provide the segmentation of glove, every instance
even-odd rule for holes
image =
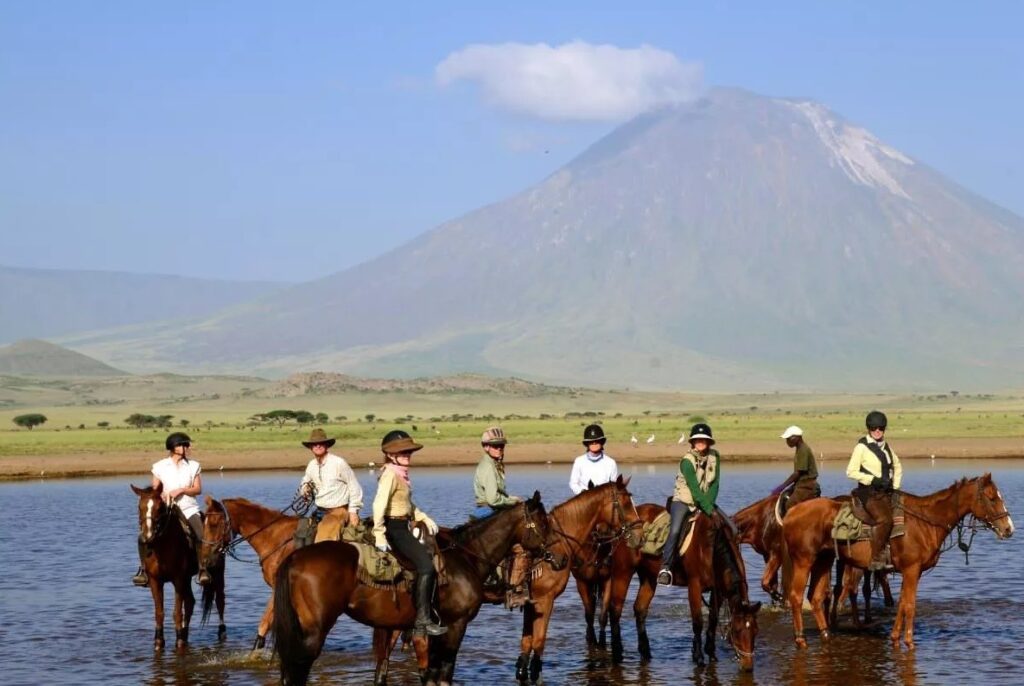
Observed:
[[[430,535],[435,536],[438,532],[438,525],[431,519],[428,517],[422,520],[428,531]]]
[[[880,477],[873,477],[871,481],[870,485],[875,488],[883,488],[883,482]]]
[[[881,483],[881,487],[883,490],[890,491],[893,489],[893,483],[890,478],[880,479]]]
[[[390,552],[390,546],[386,543],[382,544],[378,544],[376,545],[376,549],[380,552],[385,553]]]

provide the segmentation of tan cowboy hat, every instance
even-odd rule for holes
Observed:
[[[396,454],[408,451],[417,451],[423,448],[423,446],[413,441],[409,434],[401,430],[393,430],[385,435],[382,441],[381,450],[386,454]]]
[[[309,439],[306,441],[302,441],[302,445],[309,448],[317,444],[325,444],[328,448],[332,446],[336,443],[336,439],[328,437],[325,431],[321,428],[312,429]]]

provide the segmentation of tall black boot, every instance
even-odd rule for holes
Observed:
[[[137,540],[138,552],[140,561],[140,565],[138,571],[132,578],[132,583],[137,586],[144,587],[149,585],[149,578],[145,568],[145,559],[148,554],[148,547],[142,540]]]
[[[684,506],[679,508],[672,507],[672,520],[668,539],[663,550],[662,559],[662,567],[656,580],[659,585],[672,585],[674,581],[671,569],[675,561],[681,541],[680,540],[681,534],[685,527],[690,515],[688,507]]]
[[[414,627],[414,633],[422,635],[439,636],[447,632],[446,627],[433,622],[430,615],[431,604],[434,588],[434,579],[432,575],[419,575],[417,578],[414,598],[416,606],[416,617]]]

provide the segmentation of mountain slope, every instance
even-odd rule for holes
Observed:
[[[0,347],[0,375],[24,377],[39,377],[124,376],[123,372],[88,356],[45,341],[29,339],[16,342],[8,346]]]
[[[227,311],[169,334],[131,336],[81,343],[127,365],[146,358],[183,367],[278,373],[307,368],[399,377],[473,370],[567,383],[711,389],[931,387],[1016,384],[1023,380],[1024,221],[970,193],[815,102],[755,96],[742,90],[718,89],[696,103],[645,114],[613,132],[545,181],[516,196],[456,219],[371,262]]]

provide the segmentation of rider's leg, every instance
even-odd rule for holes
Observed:
[[[149,582],[149,578],[145,568],[145,560],[149,553],[149,546],[140,539],[137,542],[140,565],[136,574],[132,578],[133,584],[137,586],[147,586]]]
[[[530,601],[528,579],[531,563],[530,555],[520,544],[515,544],[512,549],[512,553],[510,557],[509,590],[507,601],[510,608],[519,607]]]
[[[673,499],[670,510],[671,522],[668,538],[663,549],[662,562],[662,568],[658,575],[658,583],[662,585],[671,585],[673,581],[671,569],[676,557],[680,543],[680,535],[690,515],[690,507],[685,503]]]
[[[881,490],[875,490],[864,501],[865,510],[875,523],[873,528],[871,541],[872,555],[872,561],[869,567],[871,571],[884,568],[887,563],[885,553],[893,525],[891,494]]]
[[[205,585],[211,581],[209,573],[204,567],[201,552],[203,537],[203,524],[200,514],[197,513],[188,518],[188,522],[193,533],[195,542],[195,550],[197,559],[198,581],[201,585]]]
[[[436,574],[431,557],[422,543],[417,540],[410,531],[408,521],[403,519],[391,519],[385,521],[387,539],[392,548],[415,564],[417,572],[415,591],[413,597],[416,607],[416,616],[413,633],[432,635],[440,635],[446,633],[446,628],[432,621],[430,611],[435,588]]]

